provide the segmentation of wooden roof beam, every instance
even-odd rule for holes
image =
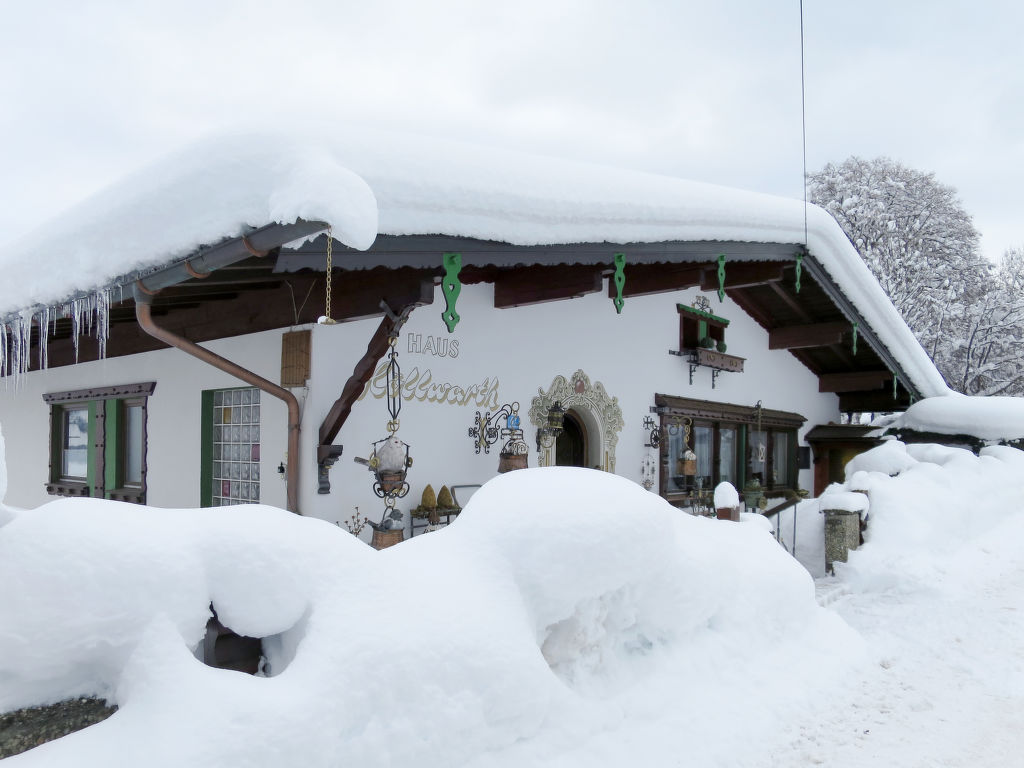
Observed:
[[[865,371],[838,373],[823,374],[819,376],[819,393],[838,393],[872,391],[880,389],[887,383],[892,381],[892,373],[886,370],[879,370],[875,371]]]
[[[769,350],[828,346],[840,344],[844,333],[849,332],[852,327],[846,322],[827,322],[780,327],[769,330]]]
[[[631,264],[627,263],[625,267],[626,280],[622,294],[625,298],[669,292],[695,287],[701,284],[702,273],[707,265],[681,264]],[[614,298],[618,295],[613,281],[609,281],[608,294],[609,298]]]
[[[780,282],[784,277],[784,269],[786,265],[778,262],[731,262],[726,261],[725,289],[733,289]],[[701,277],[701,291],[717,291],[719,287],[717,271],[717,265],[705,269]]]
[[[603,287],[603,267],[597,266],[578,267],[556,266],[544,266],[497,275],[494,284],[494,307],[499,308],[508,308],[562,299],[576,298],[587,294],[601,291]]]
[[[848,392],[839,394],[839,410],[845,413],[862,412],[873,412],[902,411],[909,407],[910,402],[908,394],[901,385],[894,399],[891,387],[869,392]]]

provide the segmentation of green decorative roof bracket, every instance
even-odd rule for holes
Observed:
[[[805,254],[799,251],[796,255],[795,276],[795,290],[799,295],[801,288],[802,264]]]
[[[855,356],[857,352],[858,330],[859,326],[858,322],[854,321],[852,324],[852,351]]]
[[[616,287],[616,296],[613,300],[617,313],[621,314],[624,304],[624,300],[622,295],[625,282],[625,277],[624,270],[626,258],[624,253],[616,253],[614,256],[614,263],[615,269],[613,277],[614,284]]]
[[[720,302],[724,302],[725,292],[725,279],[726,273],[725,269],[726,257],[723,253],[718,256],[718,267],[717,271],[719,286],[718,291],[718,295]]]
[[[446,302],[446,308],[442,314],[442,318],[446,325],[449,333],[453,332],[461,318],[455,309],[456,303],[462,287],[459,277],[462,263],[461,254],[457,253],[443,253],[443,265],[446,273],[442,280],[441,286]]]
[[[894,373],[893,376],[893,398],[896,399],[897,397],[898,375]]]

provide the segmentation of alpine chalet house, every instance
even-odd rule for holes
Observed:
[[[261,502],[333,521],[391,519],[418,506],[425,486],[453,488],[457,502],[502,469],[563,463],[624,475],[690,512],[705,510],[719,481],[760,491],[770,509],[803,489],[818,491],[841,470],[826,441],[808,450],[808,432],[838,421],[842,412],[901,410],[917,399],[948,394],[944,382],[835,222],[818,208],[800,202],[709,185],[417,137],[342,129],[332,136],[239,135],[207,141],[133,175],[1,251],[5,278],[0,290],[0,354],[5,382],[0,409],[10,480],[6,503],[31,508],[59,495],[92,496],[173,508]]]

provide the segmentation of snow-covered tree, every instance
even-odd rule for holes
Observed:
[[[989,395],[1024,395],[1024,288],[1024,249],[1009,249],[993,272],[986,292],[964,308],[963,336],[951,351],[960,379],[950,382],[953,387],[968,394]]]
[[[961,388],[977,381],[977,373],[969,373],[966,368],[978,366],[977,351],[967,352],[962,345],[972,327],[985,327],[999,315],[997,309],[982,322],[976,305],[988,298],[992,286],[991,265],[978,253],[979,235],[953,188],[939,183],[933,174],[914,170],[886,157],[866,160],[853,156],[839,164],[829,164],[808,178],[809,198],[833,215],[952,387]]]

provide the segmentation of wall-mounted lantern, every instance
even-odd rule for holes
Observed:
[[[555,443],[564,430],[564,422],[565,410],[562,406],[560,401],[556,401],[549,409],[547,413],[547,424],[537,429],[537,449],[538,453],[551,448]]]
[[[475,453],[489,453],[489,448],[500,439],[506,440],[499,455],[498,473],[502,473],[518,469],[528,468],[528,447],[524,441],[519,414],[519,402],[502,405],[495,413],[477,411],[475,417],[475,426],[468,428],[468,436],[475,439]]]

